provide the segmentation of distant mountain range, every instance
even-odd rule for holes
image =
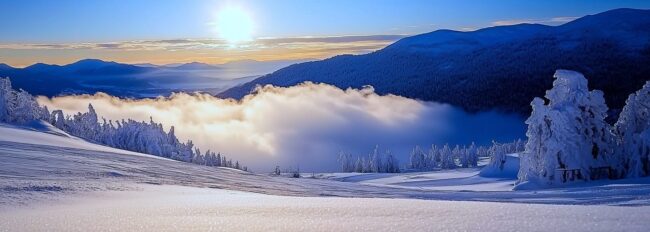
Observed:
[[[141,67],[152,68],[162,68],[180,70],[218,70],[223,68],[216,65],[209,64],[198,62],[191,62],[189,63],[176,63],[161,65],[146,63],[133,64],[133,65]]]
[[[197,62],[192,62],[190,63],[180,64],[180,65],[172,67],[171,68],[179,70],[217,70],[221,69],[220,67],[208,64]]]
[[[9,77],[16,88],[21,88],[35,95],[54,96],[58,95],[103,92],[122,97],[151,97],[183,91],[188,92],[201,91],[216,94],[231,87],[250,81],[259,76],[303,60],[277,62],[243,61],[246,65],[242,67],[242,63],[237,62],[215,65],[196,62],[170,65],[138,64],[133,65],[95,59],[85,59],[66,65],[56,65],[39,63],[23,68],[16,68],[0,63],[0,77]]]
[[[551,26],[531,24],[492,27],[470,32],[441,30],[402,39],[383,49],[369,54],[336,56],[328,59],[292,65],[221,93],[222,97],[240,98],[252,91],[256,85],[272,84],[278,86],[291,86],[307,81],[332,84],[341,88],[359,88],[365,85],[372,85],[379,94],[394,94],[429,101],[438,101],[460,106],[471,112],[495,109],[508,112],[529,113],[531,100],[536,96],[544,96],[544,90],[551,88],[553,72],[558,69],[569,69],[584,73],[589,80],[590,88],[604,90],[608,106],[615,108],[622,108],[627,95],[641,88],[644,82],[650,79],[650,10],[618,9],[594,15],[586,16],[560,26]]]

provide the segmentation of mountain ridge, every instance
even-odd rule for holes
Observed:
[[[372,85],[379,94],[394,94],[426,101],[437,101],[460,106],[471,112],[493,110],[527,114],[530,110],[529,104],[533,97],[544,95],[544,89],[551,87],[553,72],[558,69],[570,69],[582,72],[589,78],[590,88],[597,88],[604,91],[609,105],[618,110],[622,106],[628,94],[640,88],[650,72],[650,25],[650,10],[618,9],[577,19],[559,26],[548,26],[536,24],[525,24],[491,27],[469,32],[442,30],[404,38],[380,50],[365,55],[340,55],[320,61],[310,62],[289,66],[245,84],[222,92],[219,96],[238,99],[251,92],[256,85],[290,86],[307,81],[331,84],[341,88],[360,88],[365,85]]]
[[[0,78],[9,77],[14,87],[22,89],[34,95],[53,96],[73,94],[91,94],[102,92],[121,97],[141,98],[146,97],[166,96],[174,92],[204,92],[212,94],[218,93],[230,87],[247,82],[263,74],[269,73],[284,66],[292,61],[272,62],[247,62],[240,65],[216,65],[197,62],[186,63],[171,67],[165,65],[143,64],[129,64],[89,58],[62,65],[41,63],[37,63],[21,68],[17,68],[0,64]]]

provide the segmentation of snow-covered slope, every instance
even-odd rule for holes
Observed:
[[[0,141],[38,145],[53,146],[67,148],[106,152],[121,154],[140,156],[151,158],[157,158],[161,159],[160,157],[144,154],[108,147],[91,143],[79,138],[72,136],[65,132],[43,121],[37,121],[23,127],[0,123]]]
[[[650,178],[573,185],[568,188],[537,191],[509,191],[513,179],[496,179],[477,176],[479,169],[463,169],[423,173],[383,174],[330,174],[335,180],[304,178],[298,179],[248,173],[237,170],[196,165],[100,146],[72,137],[45,124],[38,123],[25,128],[0,124],[0,227],[0,231],[101,231],[106,230],[129,231],[204,231],[208,230],[229,231],[307,230],[312,231],[353,230],[365,231],[388,230],[484,230],[488,231],[519,230],[612,230],[643,231],[650,225],[647,216],[650,211]],[[539,203],[546,204],[506,204],[502,202]],[[631,205],[640,207],[616,207],[608,205]],[[597,206],[580,206],[583,203]]]
[[[150,185],[142,187],[137,191],[107,192],[99,193],[46,205],[9,211],[0,211],[0,231],[289,231],[646,231],[650,224],[647,217],[650,207],[539,205],[478,202],[438,201],[402,199],[316,197],[298,197],[276,196],[215,189],[204,189],[184,187]]]
[[[478,176],[478,169],[459,169],[458,171],[368,176],[355,180],[351,177],[340,181],[311,178],[296,179],[249,173],[233,169],[202,166],[100,146],[69,136],[43,125],[35,126],[39,129],[19,128],[0,124],[0,200],[0,208],[92,192],[111,190],[129,190],[138,189],[140,185],[167,185],[225,189],[276,195],[403,198],[473,201],[518,202],[566,204],[650,205],[650,178],[633,179],[617,181],[595,181],[588,184],[575,184],[568,189],[552,189],[540,191],[510,191],[510,185],[515,181],[505,178],[488,178]]]
[[[429,172],[401,173],[401,174],[375,173],[338,173],[316,174],[317,178],[329,179],[346,182],[352,182],[372,186],[417,190],[436,191],[466,191],[489,192],[510,192],[516,179],[516,174],[511,177],[482,177],[479,173],[480,168],[467,168],[463,169],[444,170]]]
[[[501,169],[497,167],[489,165],[485,167],[480,171],[479,175],[483,177],[499,178],[512,179],[516,179],[519,171],[520,162],[519,158],[519,154],[515,153],[516,154],[510,154],[506,155],[505,163]]]

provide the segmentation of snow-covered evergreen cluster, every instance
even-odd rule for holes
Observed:
[[[517,184],[534,183],[541,185],[558,184],[578,180],[612,179],[627,177],[647,176],[650,164],[648,160],[650,153],[650,122],[648,118],[650,110],[650,81],[643,88],[629,97],[618,121],[613,127],[605,121],[607,109],[602,92],[597,90],[588,91],[587,81],[582,74],[572,71],[558,70],[554,76],[553,88],[545,93],[547,102],[537,97],[532,102],[533,112],[526,122],[528,126],[527,136],[528,141],[522,154]]]
[[[432,145],[426,154],[418,145],[414,148],[410,156],[410,162],[408,168],[422,171],[438,169],[449,169],[462,168],[477,167],[478,163],[479,157],[490,157],[492,164],[502,166],[505,161],[505,155],[522,151],[524,142],[520,140],[509,143],[502,144],[494,142],[492,146],[477,146],[473,143],[468,146],[464,146],[457,145],[452,148],[447,144],[442,146]]]
[[[409,163],[402,167],[400,167],[398,159],[388,150],[382,154],[376,146],[371,153],[366,156],[355,157],[351,154],[343,152],[339,153],[338,160],[341,172],[378,173],[396,173],[401,172],[404,168],[415,171],[429,171],[433,170],[463,168],[477,167],[479,158],[484,157],[491,159],[490,165],[494,165],[502,168],[506,159],[506,154],[517,153],[523,151],[525,142],[520,139],[510,143],[499,143],[493,142],[492,146],[477,146],[473,143],[468,146],[464,146],[457,145],[453,147],[447,144],[442,146],[432,145],[430,149],[426,152],[418,146],[414,148],[410,155]]]
[[[34,120],[48,120],[50,113],[46,107],[40,107],[33,97],[30,94],[23,90],[17,91],[13,90],[9,78],[0,78],[0,122],[5,122],[9,123],[22,124],[30,122]]]
[[[363,156],[353,157],[352,154],[346,153],[343,152],[339,153],[338,161],[342,172],[376,173],[400,173],[399,162],[395,156],[388,150],[383,153],[379,152],[379,147],[376,145],[372,152],[367,155],[369,156]]]
[[[23,124],[38,120],[43,120],[70,134],[92,142],[116,148],[159,156],[181,161],[210,166],[229,167],[243,170],[247,170],[246,166],[241,166],[238,161],[233,161],[220,154],[212,152],[201,153],[199,149],[195,148],[191,140],[181,143],[175,135],[173,125],[168,133],[164,131],[163,125],[150,119],[150,122],[139,122],[134,120],[108,121],[104,119],[100,122],[97,114],[92,105],[88,105],[88,112],[67,116],[59,109],[51,112],[45,107],[41,107],[30,94],[22,90],[16,91],[12,89],[10,80],[6,78],[0,78],[0,122]]]

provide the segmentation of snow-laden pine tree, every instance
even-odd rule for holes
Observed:
[[[64,129],[69,130],[70,134],[86,139],[97,142],[102,142],[99,137],[100,133],[100,126],[98,122],[98,118],[93,106],[89,103],[88,109],[89,111],[85,113],[78,113],[74,115],[69,123],[65,123],[68,125]],[[64,128],[59,128],[63,130]]]
[[[618,142],[617,157],[621,158],[621,162],[623,169],[623,174],[627,177],[638,177],[650,175],[650,83],[648,80],[642,89],[630,95],[626,101],[626,104],[621,112],[618,120],[615,124],[614,129]]]
[[[58,128],[64,130],[62,131],[67,131],[67,129],[63,129],[61,128],[65,128],[65,117],[62,111],[60,110],[55,110],[51,112],[49,123]]]
[[[354,172],[355,170],[355,166],[352,159],[352,155],[348,153],[341,151],[340,153],[339,151],[338,161],[342,172]]]
[[[469,163],[471,158],[470,157],[469,151],[467,147],[463,146],[464,147],[460,148],[460,152],[459,158],[460,164],[462,168],[466,168],[470,167],[470,163]]]
[[[9,116],[7,121],[12,123],[23,124],[36,120],[45,120],[49,119],[49,112],[47,112],[46,108],[41,108],[38,104],[30,94],[21,89],[22,90],[16,91],[12,91],[8,94],[9,98]]]
[[[440,167],[442,169],[454,169],[457,167],[456,166],[452,151],[448,144],[445,144],[441,150],[440,153],[441,158]]]
[[[385,172],[390,173],[399,173],[400,171],[399,165],[399,161],[394,157],[390,151],[391,150],[387,150],[386,153]]]
[[[461,149],[459,145],[456,145],[452,150],[452,156],[454,160],[457,159],[461,160],[462,159],[461,157],[462,153]]]
[[[356,157],[356,163],[351,154],[343,152],[339,152],[338,159],[339,164],[341,172],[354,172],[377,173],[393,173],[400,172],[399,163],[396,157],[393,156],[389,149],[384,153],[379,153],[379,147],[375,146],[373,150],[367,155],[367,159],[363,156]]]
[[[25,124],[37,120],[49,120],[50,114],[46,107],[41,107],[30,94],[23,90],[16,91],[12,89],[12,86],[9,78],[0,78],[0,122],[5,122],[17,124]]]
[[[470,146],[466,149],[466,161],[468,166],[471,167],[477,167],[478,165],[478,150],[474,142],[472,142]]]
[[[474,166],[478,167],[480,158],[489,156],[488,155],[487,153],[487,149],[483,146],[477,146],[476,151],[475,163],[476,165]]]
[[[0,122],[7,122],[8,120],[10,110],[15,103],[13,100],[12,92],[13,92],[9,78],[0,78]]]
[[[508,154],[508,144],[500,144],[494,141],[493,140],[493,144],[488,150],[488,152],[490,157],[490,161],[489,165],[494,167],[497,170],[503,170],[506,162],[506,154]]]
[[[539,98],[536,98],[531,102],[532,110],[531,116],[526,121],[528,128],[526,134],[528,138],[527,142],[525,146],[525,151],[520,154],[520,168],[517,181],[522,183],[527,181],[536,182],[541,182],[550,176],[555,174],[555,168],[557,165],[557,159],[547,159],[548,153],[547,143],[551,142],[551,131],[549,114],[548,109],[545,105],[543,100]]]
[[[426,168],[426,164],[425,155],[423,151],[421,150],[419,146],[416,146],[412,151],[410,157],[410,168],[418,170],[422,170]]]
[[[542,99],[536,98],[532,101],[533,112],[526,122],[528,125],[526,150],[521,155],[520,171],[517,184],[529,181],[534,181],[544,184],[553,184],[576,180],[588,180],[600,178],[611,173],[611,163],[613,158],[613,137],[605,120],[607,109],[602,92],[597,90],[589,91],[587,85],[587,81],[582,74],[576,72],[564,70],[558,70],[554,76],[553,88],[546,92],[547,105]]]
[[[525,151],[523,150],[525,150],[525,146],[526,142],[521,140],[522,139],[519,139],[515,141],[515,152]]]
[[[355,172],[362,173],[364,170],[364,163],[361,157],[357,157],[357,159],[355,163],[354,173]]]
[[[369,172],[377,173],[384,172],[383,167],[384,169],[382,154],[378,151],[379,147],[377,144],[369,155]]]
[[[428,167],[429,165],[430,169],[434,169],[439,166],[440,160],[440,149],[438,146],[434,145],[432,145],[427,157]]]

